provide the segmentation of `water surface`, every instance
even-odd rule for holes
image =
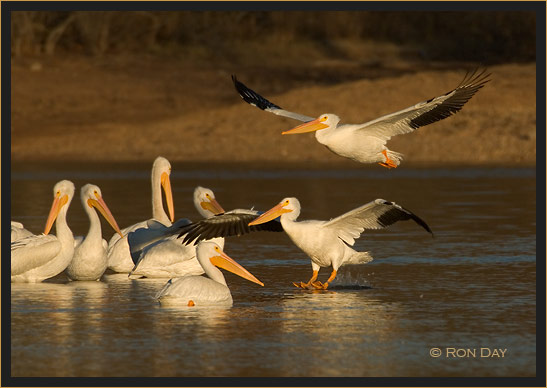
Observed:
[[[176,216],[200,219],[191,199],[195,185],[212,188],[224,209],[255,207],[265,211],[287,196],[297,196],[303,207],[300,219],[329,219],[379,197],[396,202],[421,216],[435,232],[435,239],[412,222],[401,222],[385,230],[367,231],[355,245],[357,250],[369,251],[375,259],[370,264],[344,267],[328,291],[304,291],[291,286],[293,281],[307,281],[311,275],[310,260],[282,233],[256,233],[226,240],[225,251],[266,284],[264,288],[228,273],[226,277],[234,299],[233,308],[162,308],[153,297],[166,280],[130,279],[125,275],[107,273],[100,282],[68,282],[64,274],[40,284],[11,284],[11,376],[535,376],[536,265],[535,172],[531,169],[479,168],[428,169],[407,167],[389,171],[379,168],[337,169],[311,169],[300,166],[262,167],[216,165],[192,166],[174,163],[172,177]],[[89,164],[22,164],[12,166],[11,219],[19,221],[35,233],[42,232],[51,203],[53,184],[62,179],[71,179],[79,187],[87,182],[97,184],[121,228],[151,216],[149,164]],[[68,222],[76,235],[86,234],[88,222],[77,194],[68,213]],[[109,240],[114,231],[103,221],[103,236]],[[506,348],[503,357],[480,357],[484,355]],[[431,357],[431,348],[440,348],[441,357]],[[320,271],[320,280],[327,279],[330,269]]]

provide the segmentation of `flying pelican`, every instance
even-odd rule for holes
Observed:
[[[74,184],[66,179],[57,183],[53,188],[54,199],[46,223],[44,234],[38,235],[32,235],[16,241],[11,244],[11,282],[39,282],[55,276],[64,271],[72,259],[74,251],[74,240],[72,232],[68,226],[66,220],[67,211],[74,195]],[[48,235],[55,221],[56,227],[56,236]]]
[[[107,243],[102,237],[100,221],[96,211],[97,209],[101,214],[118,234],[123,237],[120,228],[102,197],[101,190],[97,185],[87,184],[81,188],[81,198],[82,204],[90,220],[90,226],[87,235],[75,246],[73,258],[67,268],[67,275],[72,280],[99,280],[105,271],[107,267],[108,260],[107,255]]]
[[[305,288],[327,289],[329,283],[333,281],[340,266],[347,264],[360,264],[372,261],[371,255],[367,252],[358,252],[351,248],[356,240],[365,229],[377,229],[387,227],[398,221],[411,219],[433,235],[428,225],[417,216],[408,210],[393,202],[377,199],[328,221],[309,220],[297,222],[296,220],[300,213],[301,207],[299,202],[295,197],[285,199],[253,221],[248,225],[259,225],[280,217],[280,221],[283,228],[295,245],[305,252],[311,259],[313,274],[308,282],[293,283],[296,287]],[[333,270],[326,283],[316,281],[320,267],[327,267],[332,266]]]
[[[245,102],[268,112],[305,122],[305,123],[281,134],[295,134],[315,131],[316,140],[334,153],[361,163],[377,163],[388,168],[396,168],[401,162],[403,155],[388,149],[385,144],[393,136],[412,132],[418,128],[436,122],[457,113],[472,96],[489,81],[490,74],[485,74],[486,70],[479,72],[467,73],[459,86],[447,93],[394,113],[386,115],[362,124],[339,124],[340,118],[336,115],[331,113],[323,114],[315,118],[288,111],[269,101],[240,82],[232,74],[232,79],[238,92]]]
[[[19,222],[13,221],[11,221],[11,242],[13,242],[20,239],[34,235],[33,233],[26,229],[25,229],[23,224]]]
[[[140,229],[130,233],[128,240],[132,256],[136,262],[134,267],[130,274],[144,276],[149,278],[154,277],[178,277],[189,274],[194,275],[199,275],[204,273],[203,269],[196,258],[196,249],[195,245],[185,245],[176,239],[176,235],[169,236],[144,248],[142,244],[138,245],[140,241],[139,234],[141,231],[148,232],[147,235],[151,236],[150,230]],[[203,218],[208,218],[220,213],[224,213],[224,210],[217,201],[212,190],[198,186],[194,191],[193,197],[194,205]],[[224,237],[211,239],[219,245],[222,250],[224,246]],[[162,225],[157,225],[158,231],[158,236],[164,237],[160,232],[167,229]],[[182,223],[186,225],[187,221]],[[145,234],[144,238],[148,238]]]
[[[153,164],[151,176],[152,192],[152,220],[157,221],[169,227],[174,220],[174,208],[170,180],[171,166],[169,162],[166,158],[160,156],[155,159]],[[108,258],[108,268],[116,272],[128,273],[134,266],[130,253],[127,237],[128,233],[140,228],[148,228],[148,220],[146,220],[127,227],[122,230],[123,237],[115,233],[108,243],[108,248],[107,252]],[[165,193],[167,207],[169,212],[169,217],[165,212],[162,202],[162,187]]]
[[[245,279],[263,286],[265,285],[225,253],[222,250],[215,242],[204,242],[199,243],[196,249],[197,259],[208,277],[191,275],[185,276],[175,279],[170,279],[167,283],[155,296],[159,300],[161,304],[174,304],[190,306],[215,305],[231,306],[234,303],[232,297],[223,274],[217,267],[227,270]]]

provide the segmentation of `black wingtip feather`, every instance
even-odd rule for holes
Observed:
[[[282,108],[266,99],[256,92],[249,88],[241,82],[237,80],[236,76],[232,74],[232,80],[237,91],[241,98],[246,102],[263,110],[270,108],[277,109],[282,109]]]

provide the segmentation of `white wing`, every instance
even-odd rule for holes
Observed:
[[[477,71],[466,75],[458,87],[445,94],[420,103],[400,111],[390,114],[360,125],[357,129],[365,131],[370,134],[382,139],[387,140],[396,135],[403,134],[411,132],[420,127],[439,121],[452,115],[461,110],[464,104],[472,98],[474,94],[488,82],[490,74],[485,74],[486,70],[484,70],[477,75]]]
[[[33,235],[33,233],[24,228],[23,224],[19,222],[13,221],[11,221],[11,242]]]
[[[232,79],[235,87],[242,99],[246,102],[258,108],[271,113],[305,122],[307,122],[315,119],[315,118],[292,112],[283,109],[247,87],[242,83],[238,81],[235,75],[232,75]]]
[[[430,233],[433,234],[426,223],[410,211],[392,202],[386,201],[382,199],[377,199],[362,206],[333,219],[322,225],[326,228],[331,228],[336,231],[338,237],[349,245],[353,245],[355,241],[365,229],[378,229],[385,228],[398,221],[412,219]]]
[[[46,235],[42,234],[40,235],[33,235],[16,241],[11,244],[11,275],[14,276],[44,265],[57,256],[61,249],[61,244],[55,235]]]

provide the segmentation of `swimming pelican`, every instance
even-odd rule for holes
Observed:
[[[38,235],[32,235],[16,241],[11,244],[11,282],[39,282],[55,276],[64,271],[72,259],[74,251],[74,240],[73,235],[66,221],[67,211],[74,195],[74,184],[66,179],[57,183],[53,188],[54,198],[46,223],[44,234]],[[56,236],[48,235],[54,222],[56,226]]]
[[[23,224],[19,222],[13,221],[11,221],[11,242],[13,242],[20,239],[34,235],[33,233],[26,229],[25,229]]]
[[[101,190],[97,185],[87,184],[81,188],[81,198],[82,204],[89,218],[90,226],[87,234],[78,244],[75,248],[73,257],[67,268],[67,275],[72,280],[99,280],[105,271],[107,267],[108,260],[107,255],[107,243],[102,237],[100,221],[96,211],[97,209],[101,214],[118,234],[123,237],[120,228],[102,197]]]
[[[151,176],[152,192],[152,220],[158,221],[166,226],[170,226],[174,220],[174,208],[170,180],[171,166],[169,162],[166,158],[160,156],[155,159],[153,164]],[[128,233],[140,228],[148,228],[148,220],[146,220],[127,227],[122,230],[123,238],[116,234],[109,240],[107,253],[108,257],[108,268],[116,272],[128,273],[134,266],[130,253],[127,237]],[[162,202],[162,187],[165,193],[167,207],[169,212],[169,217],[165,212]]]
[[[172,235],[150,245],[144,248],[135,246],[138,245],[140,229],[131,233],[128,239],[132,257],[136,259],[136,263],[129,275],[138,275],[148,277],[178,277],[189,274],[194,275],[199,275],[204,273],[203,269],[196,258],[196,246],[192,244],[190,245],[185,245],[178,241],[176,235]],[[193,197],[194,205],[203,218],[208,218],[220,213],[224,213],[224,210],[217,201],[212,190],[198,186],[194,191]],[[219,245],[222,250],[224,246],[224,238],[220,237],[212,240]],[[166,228],[158,224],[157,228],[165,230]]]
[[[385,144],[393,136],[412,132],[418,128],[436,122],[457,113],[472,96],[489,81],[490,74],[485,74],[486,70],[479,72],[467,73],[459,86],[447,93],[399,111],[362,124],[339,124],[340,118],[336,115],[331,113],[323,114],[315,118],[288,111],[269,101],[243,84],[233,74],[232,78],[236,89],[244,101],[265,111],[305,122],[305,123],[281,134],[295,134],[315,131],[316,140],[334,153],[361,163],[377,163],[388,168],[395,168],[400,164],[403,155],[388,149]]]
[[[370,262],[372,258],[368,252],[357,252],[351,248],[356,240],[365,229],[377,229],[387,227],[398,221],[411,219],[433,235],[428,225],[416,215],[393,202],[377,199],[328,221],[309,220],[297,222],[301,207],[299,201],[294,197],[284,199],[277,205],[253,221],[248,225],[259,225],[280,216],[281,225],[295,245],[305,252],[311,259],[313,274],[308,282],[293,283],[296,287],[307,288],[327,289],[329,283],[333,281],[340,266],[347,264],[358,264]],[[332,266],[333,270],[326,283],[316,281],[320,267],[327,267]]]
[[[197,259],[208,277],[191,275],[185,276],[175,279],[170,279],[167,283],[155,296],[159,300],[161,304],[174,304],[190,306],[215,305],[231,306],[234,303],[232,297],[223,274],[217,267],[227,270],[245,279],[263,286],[265,285],[225,253],[222,250],[216,243],[210,242],[200,242],[196,249],[197,255]]]

